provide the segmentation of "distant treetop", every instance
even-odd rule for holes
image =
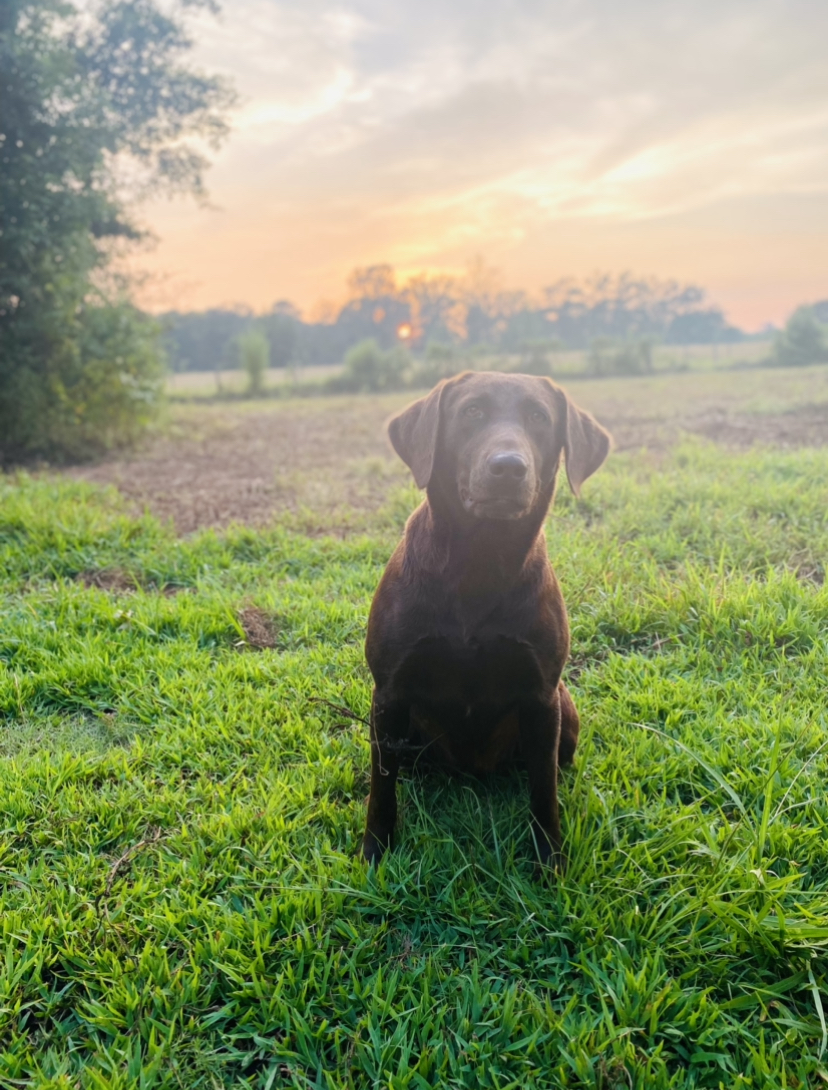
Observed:
[[[476,347],[512,354],[528,344],[587,349],[598,337],[623,341],[644,338],[678,344],[731,342],[745,338],[745,333],[728,324],[721,310],[710,305],[702,288],[671,280],[599,273],[585,279],[560,279],[533,296],[526,292],[503,290],[498,272],[477,259],[462,276],[418,274],[401,283],[389,263],[357,268],[348,277],[346,302],[316,315],[317,321],[303,321],[298,311],[284,300],[275,304],[267,314],[255,319],[224,311],[167,315],[169,351],[179,369],[191,368],[196,357],[202,369],[232,365],[235,338],[241,325],[258,323],[271,342],[271,360],[277,367],[297,363],[333,363],[341,361],[350,348],[370,338],[386,351],[404,341],[418,355],[434,344]],[[229,331],[222,340],[219,327]]]

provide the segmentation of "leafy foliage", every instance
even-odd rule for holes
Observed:
[[[214,308],[201,313],[189,313],[169,312],[160,319],[164,333],[164,348],[171,367],[177,371],[215,371],[238,366],[237,351],[239,337],[253,325],[252,315],[248,311]],[[284,361],[273,351],[271,339],[268,335],[273,363],[280,367]]]
[[[707,306],[702,289],[669,281],[621,276],[598,275],[583,282],[568,278],[543,290],[535,299],[526,293],[501,290],[496,272],[474,262],[465,276],[418,275],[399,285],[391,265],[380,265],[354,270],[348,281],[348,300],[324,322],[305,322],[290,304],[281,300],[262,320],[238,313],[238,321],[262,324],[271,342],[272,358],[277,366],[301,363],[339,363],[350,349],[364,340],[373,339],[383,351],[400,345],[400,328],[408,326],[417,356],[427,356],[430,345],[532,355],[527,345],[587,348],[595,338],[610,338],[616,342],[658,339],[671,343],[714,343],[742,340],[746,336],[726,323],[720,310]],[[208,311],[201,314],[167,314],[174,367],[211,370],[226,356],[227,339],[202,346],[206,355],[197,359],[188,347],[195,330],[213,328],[226,319],[223,311]],[[534,366],[541,366],[542,349],[536,352]]]
[[[269,363],[269,342],[260,330],[255,328],[249,330],[240,336],[238,342],[238,351],[242,366],[247,376],[247,392],[253,396],[261,396],[264,391],[264,382]]]
[[[828,361],[828,339],[825,327],[817,319],[813,310],[807,306],[796,309],[783,330],[777,337],[773,347],[773,362],[781,366],[805,366],[810,364]]]
[[[2,1077],[10,1085],[114,1089],[156,1086],[536,1088],[675,1090],[819,1085],[825,1076],[828,915],[825,676],[828,666],[826,452],[754,453],[726,458],[717,447],[688,446],[654,464],[646,454],[614,456],[578,504],[562,494],[550,524],[550,548],[573,620],[573,659],[568,676],[585,724],[576,770],[563,776],[562,801],[570,868],[562,880],[544,885],[533,876],[524,774],[474,779],[408,776],[402,785],[399,847],[372,873],[354,859],[364,819],[369,752],[366,729],[318,702],[320,697],[366,715],[370,692],[361,643],[370,596],[415,493],[408,489],[365,538],[309,539],[280,528],[177,540],[152,520],[127,518],[114,494],[47,480],[0,481],[2,804],[0,1035]],[[275,645],[256,652],[245,621],[254,607],[271,621]],[[89,570],[122,574],[94,586]]]
[[[189,43],[178,21],[148,0],[108,0],[84,10],[59,0],[7,0],[0,8],[0,159],[0,459],[29,454],[78,456],[129,438],[147,418],[158,388],[157,327],[125,303],[115,285],[104,276],[116,242],[138,238],[139,232],[125,210],[130,199],[155,189],[200,191],[205,160],[183,140],[189,132],[214,140],[225,131],[219,110],[229,100],[220,82],[192,73],[179,62]],[[115,432],[105,411],[107,391],[119,391],[113,417],[127,425],[125,432]],[[131,349],[124,344],[131,332],[136,337]],[[115,339],[103,340],[109,329]]]
[[[469,355],[458,346],[450,343],[431,342],[421,356],[413,361],[410,378],[412,386],[427,388],[470,367]]]
[[[345,356],[343,373],[332,378],[328,385],[331,390],[354,392],[375,392],[401,389],[405,384],[406,375],[409,365],[409,360],[404,350],[398,347],[382,350],[375,340],[369,338],[354,346]]]
[[[588,358],[588,372],[594,376],[629,375],[647,374],[653,371],[652,353],[653,349],[653,338],[645,337],[623,341],[618,341],[609,337],[598,337],[591,343]]]

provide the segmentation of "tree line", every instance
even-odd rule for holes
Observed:
[[[672,344],[734,343],[749,336],[727,322],[721,310],[708,302],[702,288],[661,279],[599,273],[585,279],[563,278],[535,295],[522,291],[506,291],[499,287],[497,273],[476,260],[463,276],[417,275],[399,284],[393,268],[386,264],[354,269],[348,280],[346,301],[325,321],[306,321],[289,301],[279,301],[266,314],[255,316],[250,311],[215,308],[200,312],[169,312],[161,317],[170,364],[176,370],[214,370],[238,366],[240,337],[254,327],[268,339],[271,366],[282,367],[338,363],[354,345],[372,338],[383,351],[405,342],[419,355],[435,344],[487,349],[512,355],[534,347],[552,349],[588,349],[602,338],[617,342],[649,340]]]

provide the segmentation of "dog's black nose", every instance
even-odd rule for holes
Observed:
[[[488,460],[488,469],[492,476],[522,480],[528,472],[528,465],[522,455],[517,452],[502,452],[492,455]]]

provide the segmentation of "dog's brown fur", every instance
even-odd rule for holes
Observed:
[[[546,551],[543,523],[552,499],[562,454],[573,492],[604,462],[610,447],[610,435],[551,381],[535,376],[464,373],[441,384],[389,422],[390,440],[428,496],[407,522],[404,536],[390,560],[375,595],[368,624],[365,654],[375,682],[371,716],[371,787],[362,853],[374,862],[391,843],[396,819],[396,781],[401,759],[410,754],[473,773],[486,773],[520,756],[528,768],[533,830],[541,862],[560,863],[561,842],[557,798],[557,766],[572,762],[579,731],[578,713],[560,676],[570,650],[566,608]]]

